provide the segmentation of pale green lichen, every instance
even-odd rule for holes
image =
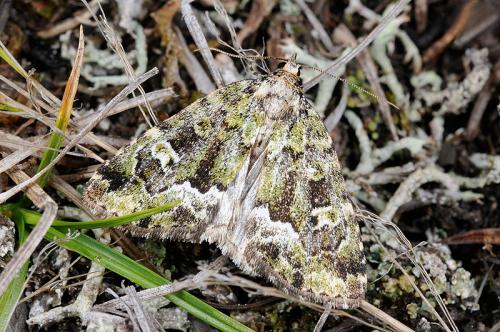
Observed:
[[[452,276],[451,281],[451,291],[457,296],[463,300],[468,299],[474,299],[478,296],[478,292],[474,285],[474,281],[471,277],[471,273],[462,268],[458,268]]]
[[[367,297],[371,303],[382,302],[388,298],[395,307],[407,308],[406,313],[413,319],[420,319],[424,317],[435,320],[432,308],[437,307],[436,301],[432,294],[429,286],[425,281],[420,269],[416,267],[409,261],[400,258],[397,253],[390,249],[390,255],[396,258],[409,275],[409,279],[403,274],[391,263],[389,254],[378,244],[368,245],[366,253],[367,259],[370,263],[367,271],[369,290]],[[469,272],[460,267],[460,263],[452,259],[450,250],[446,245],[438,244],[430,244],[426,247],[415,247],[412,252],[413,260],[424,268],[432,281],[434,291],[440,295],[446,305],[457,304],[464,310],[477,310],[479,306],[475,302],[478,293],[475,284]],[[413,287],[412,282],[426,295],[430,305],[423,302]],[[365,227],[364,236],[365,242],[375,241]],[[409,295],[414,299],[408,304]]]
[[[407,313],[411,320],[412,319],[416,319],[418,315],[419,307],[416,303],[411,303],[406,306]]]

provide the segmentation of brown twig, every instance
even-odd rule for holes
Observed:
[[[460,33],[465,27],[469,19],[474,6],[478,3],[478,0],[470,0],[466,1],[457,17],[452,25],[445,34],[430,46],[424,53],[423,58],[423,62],[427,64],[435,61],[445,49]]]

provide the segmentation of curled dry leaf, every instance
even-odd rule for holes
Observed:
[[[461,244],[480,244],[489,245],[493,244],[498,245],[500,244],[500,228],[485,228],[483,229],[474,230],[452,236],[447,238],[442,241],[447,244],[452,244],[456,245]]]

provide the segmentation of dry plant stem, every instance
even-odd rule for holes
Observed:
[[[15,150],[15,153],[23,154],[29,149],[35,149],[35,151],[30,155],[40,158],[43,151],[48,150],[56,150],[56,149],[47,147],[47,143],[48,139],[47,135],[33,136],[28,139],[31,141],[26,141],[15,134],[11,134],[4,131],[0,130],[0,136],[4,139],[0,141],[0,147],[3,147],[9,150]],[[78,157],[87,157],[92,158],[100,162],[103,162],[102,158],[95,154],[95,153],[80,145],[77,147],[85,152],[84,154],[73,152],[67,154]],[[82,144],[90,144],[91,140],[87,137],[86,140],[82,140]],[[6,166],[1,166],[0,169],[4,167],[10,168]],[[21,156],[18,156],[14,158],[21,158]],[[72,137],[70,134],[68,137]],[[117,150],[113,148],[115,151]]]
[[[98,8],[98,0],[94,0],[88,5],[93,10],[91,11],[85,9],[81,10],[74,13],[72,17],[65,20],[53,26],[48,29],[40,31],[37,34],[40,38],[45,39],[51,38],[59,35],[67,31],[75,28],[81,24],[88,24],[90,18],[94,15]]]
[[[94,14],[89,4],[86,0],[81,0],[92,14],[92,16],[96,22],[103,36],[106,40],[113,51],[119,56],[122,63],[123,63],[125,72],[130,83],[136,80],[136,75],[133,68],[128,59],[125,51],[120,41],[120,39],[107,21],[105,14],[99,4],[99,8],[102,14],[100,19]],[[145,92],[142,86],[138,86],[139,92],[145,101],[146,108],[150,117],[155,125],[158,124],[158,119],[147,101],[145,97]],[[148,125],[152,128],[152,124],[141,106],[138,107]],[[133,90],[132,93],[135,98],[135,93]]]
[[[93,215],[89,208],[84,204],[81,198],[81,194],[75,189],[65,181],[58,176],[52,175],[49,181],[49,185],[62,193],[71,201],[88,215],[92,217],[92,219],[97,219]]]
[[[35,105],[40,107],[52,114],[57,114],[61,102],[58,98],[51,94],[50,98],[55,101],[55,105],[49,105],[42,99],[38,98],[31,93],[21,88],[16,84],[12,82],[8,79],[1,75],[0,76],[0,80],[7,84],[23,96],[32,101]],[[54,120],[51,118],[45,117],[30,109],[22,104],[19,104],[20,108],[26,111],[28,114],[15,113],[14,115],[27,117],[31,119],[36,119],[48,125],[53,130],[57,130],[62,135],[66,135],[54,126]],[[109,152],[116,153],[116,149],[97,139],[93,133],[89,133],[88,138],[97,145]],[[36,85],[30,77],[28,80],[29,85]],[[73,120],[70,120],[70,125],[74,126]],[[11,112],[5,113],[13,115]],[[40,91],[38,92],[42,93],[44,92]],[[96,157],[95,153],[93,157]]]
[[[404,332],[415,332],[408,327],[371,304],[363,300],[361,303],[360,308],[372,316],[375,317],[393,328],[397,331]]]
[[[107,104],[97,117],[83,128],[81,130],[65,147],[55,159],[43,169],[30,179],[19,184],[5,192],[0,194],[0,204],[4,203],[6,200],[33,183],[41,177],[46,171],[50,169],[58,163],[70,149],[71,149],[84,137],[103,119],[108,116],[109,111],[115,107],[123,99],[145,81],[159,72],[157,68],[154,68],[137,78],[137,81],[133,81],[127,86]]]
[[[35,119],[48,126],[52,130],[57,132],[62,135],[68,140],[68,136],[55,126],[54,119],[45,116],[13,100],[1,92],[0,93],[0,100],[7,104],[18,108],[23,111],[14,113],[6,111],[0,111],[0,113],[5,114],[18,116],[30,119]],[[37,98],[30,98],[32,97],[29,93],[24,90],[20,89],[16,89],[21,95],[25,96],[46,110],[50,113],[56,113],[55,109],[41,100]],[[88,133],[88,138],[96,144],[107,151],[116,153],[116,149],[103,142],[101,142],[96,138],[94,134]],[[54,96],[52,97],[57,100],[58,105],[60,105],[60,101]],[[94,158],[98,155],[92,154]],[[82,147],[79,147],[83,150],[86,150]],[[1,74],[0,79],[3,80]],[[33,83],[35,81],[29,81]],[[13,86],[15,85],[9,84]]]
[[[39,149],[39,147],[29,147],[31,148],[20,149],[8,155],[2,159],[0,161],[0,174],[6,171],[19,163],[30,156],[36,153]]]
[[[66,267],[63,267],[56,275],[43,285],[28,295],[19,300],[18,304],[29,301],[29,300],[53,289],[57,286],[61,289],[62,287],[66,286],[66,282],[71,278],[67,278],[70,269],[75,263],[79,261],[80,257],[69,263]],[[38,253],[37,257],[33,259],[33,264],[30,268],[29,273],[23,286],[25,288],[27,284],[31,279],[37,270],[44,261],[48,259],[48,256],[52,254],[58,247],[55,242],[50,242],[42,248]]]
[[[158,106],[162,104],[169,99],[177,96],[172,88],[166,88],[146,93],[145,98],[151,105]],[[145,104],[144,98],[142,96],[138,96],[126,100],[119,103],[114,109],[109,112],[109,116],[117,114],[122,112]],[[78,126],[83,126],[89,122],[96,114],[90,114],[79,118],[77,121]]]
[[[294,0],[297,4],[304,13],[310,23],[319,35],[321,41],[327,49],[331,52],[335,49],[332,41],[329,35],[326,31],[321,23],[314,13],[307,5],[304,0]]]
[[[174,27],[174,29],[180,48],[182,52],[182,56],[179,59],[185,67],[195,84],[197,89],[203,93],[208,94],[216,89],[215,85],[212,82],[201,65],[196,58],[190,51],[186,42],[181,32],[178,27]],[[214,61],[214,66],[216,66]]]
[[[498,322],[494,324],[488,331],[489,332],[500,332],[500,322]]]
[[[248,292],[256,294],[286,299],[306,306],[323,313],[325,312],[325,307],[315,303],[305,301],[285,293],[275,288],[262,286],[257,283],[238,276],[230,275],[225,275],[217,273],[209,268],[201,271],[197,274],[182,281],[175,281],[171,284],[161,286],[141,291],[136,294],[140,300],[145,301],[156,297],[163,296],[183,290],[190,290],[213,285],[226,285],[242,287]],[[121,298],[108,301],[102,304],[95,305],[94,309],[103,311],[112,312],[115,310],[126,310],[126,303],[131,299],[127,296],[122,296]],[[342,317],[348,317],[362,324],[377,330],[384,330],[384,329],[366,322],[359,318],[341,310],[332,309],[330,314]],[[376,318],[382,317],[381,321],[397,330],[405,325],[393,319],[391,320],[387,318],[387,314],[377,313]],[[411,331],[406,327],[405,331]]]
[[[404,8],[411,0],[399,0],[397,4],[383,17],[377,27],[372,30],[357,46],[339,59],[333,64],[324,71],[327,73],[334,73],[338,69],[350,62],[354,58],[369,45],[392,20],[402,12]],[[305,92],[320,82],[325,75],[324,73],[318,75],[311,80],[305,83],[303,88]]]
[[[58,112],[58,109],[52,107],[43,100],[39,98],[32,93],[30,93],[24,89],[18,84],[14,82],[2,75],[0,75],[0,81],[1,81],[23,96],[31,101],[35,104],[41,107],[46,110],[50,113],[55,114]]]
[[[10,8],[13,1],[11,0],[3,0],[5,1],[0,1],[0,33],[2,33],[8,20],[10,12]]]
[[[478,290],[478,294],[475,300],[475,304],[478,304],[483,291],[486,284],[490,276],[490,274],[495,265],[493,264],[492,264],[484,276]]]
[[[274,7],[278,1],[276,0],[254,0],[251,7],[250,11],[245,21],[243,26],[240,30],[237,35],[238,43],[241,44],[247,37],[256,32],[261,25],[264,20],[271,12]]]
[[[145,310],[144,305],[140,301],[137,296],[137,292],[135,291],[134,287],[130,286],[125,288],[125,292],[130,299],[129,304],[133,312],[133,316],[131,316],[132,320],[136,322],[140,327],[140,331],[145,332],[151,332],[159,330],[154,326],[160,324],[154,324],[155,320],[147,310]]]
[[[192,10],[189,0],[181,0],[181,8],[182,16],[187,26],[189,31],[199,50],[212,75],[212,77],[215,81],[217,87],[219,88],[223,87],[223,80],[214,63],[214,59],[212,53],[210,52],[208,44],[201,28]]]
[[[324,311],[320,317],[320,318],[316,324],[314,329],[313,332],[321,332],[326,321],[329,316],[332,309],[332,304],[330,303],[329,302],[326,306]]]
[[[398,140],[396,129],[391,117],[390,107],[379,79],[376,66],[370,54],[367,50],[363,50],[358,56],[357,59],[366,75],[369,82],[375,93],[379,97],[378,104],[384,121],[389,129],[393,140]],[[338,38],[351,47],[355,47],[356,41],[354,36],[347,26],[342,24],[335,30],[338,31]]]
[[[0,295],[3,294],[21,267],[30,257],[47,232],[56,216],[58,206],[43,190],[38,184],[33,184],[28,187],[25,187],[25,191],[29,199],[39,208],[44,210],[44,211],[38,223],[33,229],[24,243],[18,250],[13,258],[9,262],[0,275]],[[31,178],[22,171],[18,170],[11,170],[6,172],[16,184],[28,181]]]
[[[427,64],[428,63],[435,61],[446,48],[460,33],[465,27],[469,19],[474,6],[478,3],[478,0],[470,0],[465,2],[461,10],[453,24],[447,32],[439,39],[430,46],[424,53],[423,58],[423,62]]]
[[[32,79],[30,75],[26,72],[18,61],[12,55],[6,46],[0,40],[0,47],[7,55],[10,59],[17,67],[20,71],[21,76],[22,76],[31,84],[38,90],[41,96],[47,103],[51,104],[53,108],[58,108],[60,104],[60,100],[38,82]]]
[[[91,178],[92,176],[101,165],[94,165],[81,169],[78,173],[59,175],[58,177],[68,183],[80,182],[85,181]]]

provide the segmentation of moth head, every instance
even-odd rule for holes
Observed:
[[[284,64],[282,70],[289,73],[299,77],[300,75],[301,66],[293,61],[289,61],[285,63]]]
[[[287,76],[293,76],[292,80],[299,83],[299,85],[303,85],[301,83],[300,73],[302,66],[295,61],[296,60],[296,56],[294,55],[293,57],[284,62],[278,66],[278,71],[280,71],[289,75],[285,75]]]

